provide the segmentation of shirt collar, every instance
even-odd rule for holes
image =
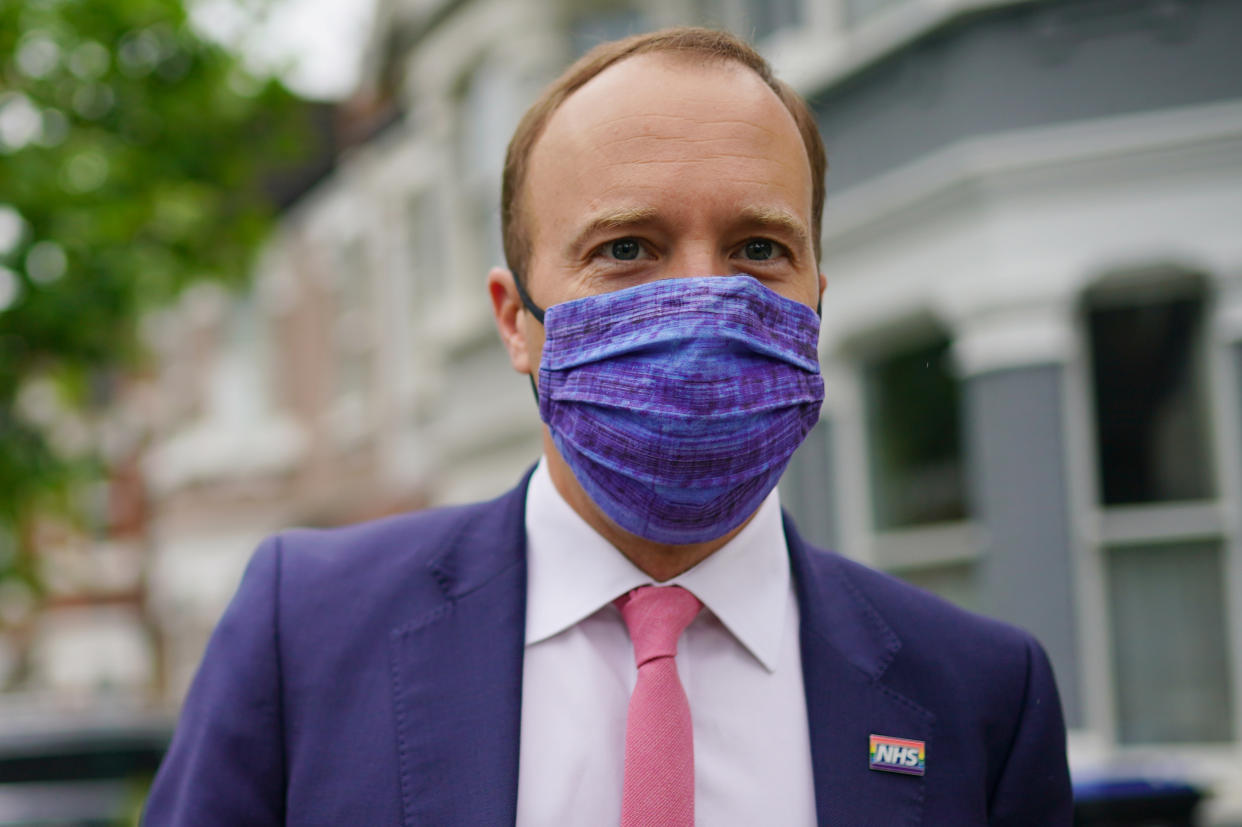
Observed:
[[[546,460],[541,460],[528,485],[525,517],[528,546],[528,592],[525,642],[528,646],[547,639],[577,624],[631,589],[655,582],[588,525],[559,494],[546,468]],[[769,672],[775,671],[788,603],[792,598],[789,561],[776,490],[764,500],[754,517],[737,536],[693,568],[667,582],[689,589]]]

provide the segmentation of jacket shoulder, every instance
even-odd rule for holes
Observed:
[[[524,556],[524,514],[525,484],[491,501],[423,510],[332,529],[290,529],[276,535],[263,544],[278,560],[280,587],[284,604],[311,610],[358,601],[383,602],[387,599],[417,603],[457,597],[484,584],[495,575],[521,562]]]
[[[875,570],[836,553],[807,547],[808,562],[820,577],[828,577],[847,594],[841,595],[870,617],[873,630],[890,641],[891,659],[885,668],[885,682],[914,696],[934,696],[984,702],[1023,696],[1033,661],[1047,659],[1040,645],[1029,632],[1003,621],[972,612],[887,573]]]
[[[969,646],[990,645],[1010,646],[1026,642],[1031,637],[1026,631],[1000,620],[971,611],[888,573],[876,570],[832,552],[814,550],[811,555],[834,558],[829,565],[834,565],[881,614],[902,640],[919,640],[926,637],[939,640],[947,636],[954,638],[966,637]]]

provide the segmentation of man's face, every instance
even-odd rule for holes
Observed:
[[[772,90],[753,71],[734,63],[709,63],[676,56],[649,54],[626,59],[604,71],[570,96],[551,117],[530,156],[520,205],[531,248],[525,283],[533,301],[544,307],[655,280],[699,276],[749,274],[782,295],[814,308],[823,287],[810,237],[812,184],[809,161],[794,119]],[[714,551],[741,528],[708,542],[676,547],[677,554],[622,530],[593,503],[561,457],[546,425],[543,436],[549,472],[560,493],[585,520],[657,581],[668,579]],[[537,376],[544,342],[543,326],[519,302],[511,274],[498,267],[489,274],[488,283],[498,328],[515,370]]]
[[[534,301],[543,307],[658,279],[747,273],[782,295],[814,307],[822,288],[811,237],[811,167],[794,119],[772,90],[748,68],[731,62],[703,65],[691,58],[648,53],[611,66],[569,97],[552,116],[531,154],[521,206],[532,238],[527,287]],[[537,372],[543,345],[542,328],[528,316],[521,319],[530,371]]]

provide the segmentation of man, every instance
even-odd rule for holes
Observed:
[[[779,513],[774,484],[823,399],[815,352],[822,277],[817,265],[825,165],[819,137],[807,108],[748,47],[726,34],[681,28],[602,45],[569,69],[527,113],[509,148],[502,199],[508,269],[487,276],[497,325],[514,368],[532,381],[545,424],[543,460],[515,490],[493,502],[410,515],[336,531],[283,533],[261,545],[210,645],[147,807],[151,825],[607,824],[1051,825],[1070,824],[1063,721],[1049,665],[1037,642],[1021,631],[967,614],[909,586],[804,544]]]

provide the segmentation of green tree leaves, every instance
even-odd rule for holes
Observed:
[[[309,109],[275,81],[248,77],[238,57],[198,36],[187,24],[185,11],[177,0],[0,0],[0,529],[20,538],[22,523],[92,467],[89,450],[54,438],[58,417],[89,422],[92,412],[107,403],[113,376],[142,364],[137,322],[144,311],[174,297],[187,284],[204,278],[239,284],[246,278],[252,253],[269,229],[274,206],[263,185],[270,175],[299,161],[310,141]],[[19,402],[33,382],[55,389],[53,404],[36,417]]]

